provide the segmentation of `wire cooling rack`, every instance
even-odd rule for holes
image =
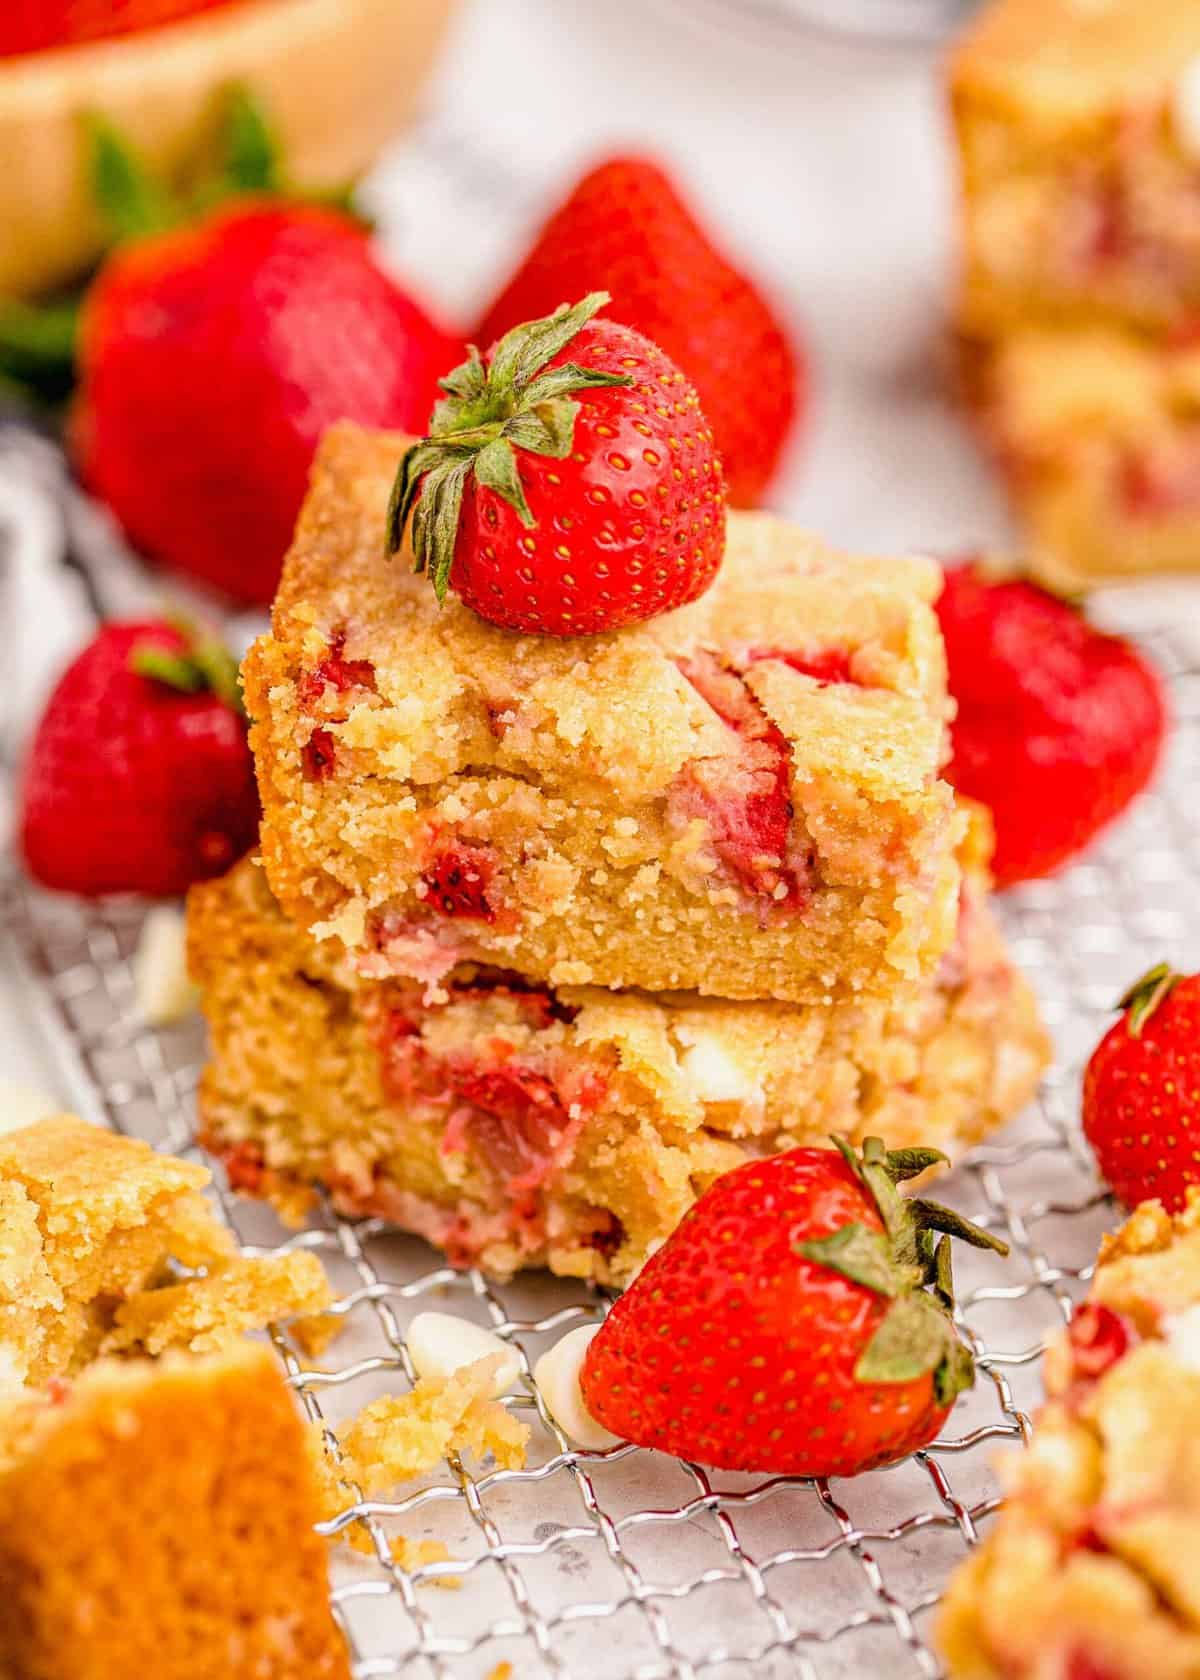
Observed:
[[[1060,1057],[1032,1111],[959,1165],[944,1193],[967,1213],[1009,1239],[1011,1260],[967,1253],[960,1260],[961,1320],[979,1355],[979,1383],[951,1416],[946,1437],[894,1469],[831,1483],[721,1474],[625,1446],[601,1454],[574,1450],[548,1419],[529,1370],[552,1339],[605,1310],[597,1293],[542,1276],[497,1286],[476,1272],[453,1273],[421,1242],[321,1213],[304,1232],[287,1235],[266,1210],[228,1195],[218,1170],[217,1199],[243,1243],[257,1251],[299,1245],[320,1253],[337,1288],[345,1332],[316,1365],[279,1331],[273,1339],[308,1415],[331,1423],[412,1380],[404,1329],[414,1312],[436,1305],[487,1324],[522,1351],[523,1391],[507,1402],[534,1427],[528,1467],[518,1471],[478,1470],[451,1458],[439,1472],[397,1489],[394,1499],[351,1505],[330,1529],[365,1518],[376,1550],[367,1558],[336,1547],[332,1600],[353,1652],[356,1680],[395,1675],[482,1680],[509,1662],[514,1680],[687,1680],[754,1675],[757,1680],[863,1680],[940,1674],[931,1636],[932,1614],[948,1573],[977,1539],[997,1505],[994,1460],[1026,1439],[1043,1335],[1065,1322],[1087,1280],[1100,1233],[1116,1222],[1077,1133],[1078,1071],[1122,987],[1155,959],[1195,967],[1200,951],[1200,836],[1194,818],[1200,775],[1200,608],[1194,595],[1154,621],[1151,594],[1119,596],[1110,617],[1134,626],[1171,683],[1177,725],[1163,778],[1114,835],[1065,877],[1011,894],[1003,909],[1015,956],[1035,981]],[[1,924],[28,979],[29,1001],[83,1113],[170,1150],[193,1156],[192,1093],[204,1046],[197,1023],[155,1033],[138,1023],[129,964],[143,913],[135,902],[84,910],[34,893],[12,872],[0,879]],[[390,1539],[443,1540],[453,1560],[405,1571],[390,1560]]]

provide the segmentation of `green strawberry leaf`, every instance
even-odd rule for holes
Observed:
[[[895,1300],[856,1364],[854,1375],[859,1382],[892,1384],[910,1382],[934,1370],[948,1358],[957,1342],[953,1327],[944,1309],[934,1297],[918,1291]]]
[[[89,170],[93,197],[106,222],[110,244],[115,245],[164,231],[178,224],[181,218],[181,207],[172,195],[151,174],[130,144],[109,121],[98,113],[90,113],[86,119],[89,142]]]
[[[230,193],[282,193],[285,189],[280,146],[261,106],[244,85],[236,84],[229,90],[225,124],[225,155],[223,173]]]
[[[514,508],[526,529],[536,525],[521,479],[517,450],[563,460],[571,454],[579,405],[568,396],[574,389],[631,385],[630,378],[570,364],[542,373],[546,365],[610,299],[597,291],[572,307],[562,306],[550,316],[514,328],[501,339],[488,365],[484,365],[477,346],[470,346],[467,359],[439,382],[445,397],[435,405],[428,435],[407,450],[397,466],[385,520],[385,552],[396,553],[411,515],[414,571],[430,573],[439,602],[444,599],[453,561],[463,490],[470,474]]]
[[[795,1251],[810,1261],[834,1271],[880,1295],[894,1298],[909,1281],[894,1263],[890,1245],[885,1235],[853,1222],[827,1237],[803,1241],[795,1245]]]
[[[13,299],[0,299],[0,375],[17,394],[48,404],[60,402],[69,394],[74,382],[75,357],[81,297],[69,294],[36,305]]]

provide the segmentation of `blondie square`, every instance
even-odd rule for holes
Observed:
[[[1030,569],[1053,586],[1075,589],[1097,580],[1200,568],[1200,340],[1183,336],[1156,342],[1120,326],[1095,324],[1072,327],[1026,326],[969,355],[968,388],[985,440],[1003,471],[1014,507],[1026,527]]]
[[[961,323],[969,333],[993,334],[1034,317],[1110,317],[1151,328],[1176,327],[1200,309],[1200,199],[1195,188],[1200,160],[1200,9],[1193,0],[990,0],[966,31],[949,60],[949,88],[961,177]]]
[[[212,1059],[202,1078],[199,1099],[203,1141],[226,1162],[231,1184],[295,1210],[313,1181],[322,1183],[342,1212],[376,1214],[427,1237],[459,1264],[477,1264],[501,1278],[524,1266],[623,1284],[713,1179],[751,1156],[827,1139],[830,1132],[882,1135],[892,1147],[925,1142],[953,1151],[1013,1114],[1031,1096],[1048,1053],[1031,994],[1013,969],[986,908],[977,857],[969,858],[959,935],[935,978],[900,999],[803,1006],[539,983],[495,967],[462,964],[432,994],[412,982],[364,977],[334,941],[318,942],[280,912],[253,862],[193,891],[189,903],[190,955],[210,1027]]]
[[[929,560],[860,558],[839,554],[766,514],[731,514],[725,564],[713,588],[695,603],[630,630],[578,639],[523,636],[488,625],[451,597],[440,610],[428,581],[383,554],[384,511],[403,439],[342,425],[326,436],[276,600],[271,632],[251,648],[243,670],[264,809],[262,852],[269,882],[289,916],[357,953],[364,973],[437,983],[461,962],[504,966],[546,984],[698,990],[718,996],[808,1001],[891,990],[930,973],[954,939],[960,885],[955,849],[963,824],[940,773],[948,718],[943,651],[932,608],[941,573]]]
[[[329,1609],[324,1543],[312,1528],[319,1516],[318,1483],[305,1429],[274,1355],[266,1348],[243,1345],[204,1357],[170,1354],[160,1362],[100,1360],[70,1382],[61,1379],[0,1408],[0,1674],[14,1680],[108,1680],[125,1673],[179,1680],[348,1680],[350,1663]]]
[[[210,1177],[208,1171],[66,1115],[0,1135],[0,1391],[72,1375],[102,1353],[216,1348],[278,1317],[320,1314],[332,1296],[317,1256],[294,1253],[244,1258],[201,1194]]]
[[[1011,1465],[1007,1502],[990,1536],[956,1574],[941,1614],[939,1639],[954,1680],[1194,1680],[1200,1672],[1200,1193],[1193,1191],[1186,1212],[1172,1220],[1157,1202],[1144,1203],[1103,1247],[1089,1297],[1070,1330],[1046,1351],[1047,1402],[1037,1420],[1030,1450]]]

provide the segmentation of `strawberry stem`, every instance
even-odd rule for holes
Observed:
[[[1130,1038],[1139,1038],[1145,1025],[1182,977],[1165,962],[1161,962],[1150,969],[1123,994],[1117,1005],[1118,1009],[1127,1012],[1127,1028]]]
[[[130,651],[128,665],[133,672],[182,693],[193,694],[212,692],[241,717],[246,717],[237,662],[227,648],[214,636],[200,633],[183,615],[173,615],[169,621],[188,644],[182,649],[172,649],[150,640],[139,642]]]
[[[796,1253],[891,1301],[886,1313],[855,1367],[860,1382],[903,1383],[931,1372],[938,1404],[949,1404],[955,1394],[974,1383],[974,1360],[955,1332],[951,1238],[1006,1255],[1009,1245],[938,1202],[900,1195],[896,1185],[947,1159],[939,1150],[918,1148],[887,1152],[880,1138],[865,1138],[860,1156],[844,1139],[832,1139],[847,1165],[874,1200],[885,1231],[873,1231],[856,1221],[824,1237],[795,1244]]]

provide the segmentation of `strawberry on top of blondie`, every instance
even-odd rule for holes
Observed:
[[[930,973],[953,939],[958,908],[960,818],[940,774],[948,710],[943,652],[932,607],[941,579],[932,561],[843,556],[766,514],[730,515],[726,557],[714,585],[700,599],[641,626],[584,638],[526,636],[489,625],[451,596],[440,608],[428,583],[382,552],[389,485],[406,440],[344,424],[326,435],[275,605],[271,632],[252,647],[243,671],[264,809],[262,852],[268,878],[286,913],[357,952],[365,972],[436,983],[462,960],[500,965],[552,984],[693,988],[725,997],[817,1001],[858,992],[884,993]]]

